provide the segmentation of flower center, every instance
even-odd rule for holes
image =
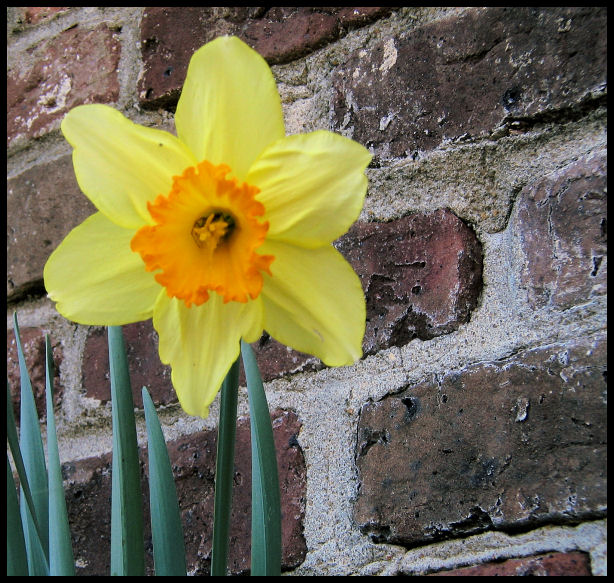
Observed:
[[[235,221],[231,214],[220,212],[212,212],[207,216],[200,217],[194,224],[192,228],[192,236],[199,247],[207,247],[210,251],[214,251],[220,243],[231,235],[235,225]]]
[[[256,250],[265,240],[269,224],[258,220],[265,212],[264,206],[254,198],[260,192],[257,187],[225,177],[231,171],[227,165],[215,165],[204,161],[196,166],[187,168],[181,176],[174,176],[171,191],[167,196],[159,195],[154,202],[148,202],[148,209],[154,222],[139,229],[131,241],[131,249],[140,254],[148,271],[162,270],[154,277],[166,290],[169,296],[184,300],[189,308],[192,303],[200,305],[209,299],[209,292],[214,291],[222,296],[225,303],[231,301],[246,302],[259,296],[263,283],[262,270],[269,274],[274,255],[259,255]]]

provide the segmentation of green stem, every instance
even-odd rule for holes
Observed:
[[[281,570],[281,519],[280,496],[276,452],[270,415],[261,377],[253,351],[250,345],[242,341],[241,346],[247,384],[250,414],[252,457],[252,527],[251,576],[270,575],[279,577]]]
[[[238,357],[228,373],[222,386],[218,435],[216,465],[213,538],[211,566],[211,575],[218,576],[226,575],[227,565],[230,522],[232,499],[232,488],[234,472],[234,457],[238,393],[239,359]]]
[[[111,539],[111,575],[144,575],[143,503],[140,479],[140,472],[133,399],[132,395],[123,335],[121,326],[110,326],[108,330],[112,410],[113,436],[112,485]]]

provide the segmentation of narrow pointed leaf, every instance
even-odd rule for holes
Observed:
[[[49,575],[49,569],[48,554],[49,550],[48,531],[48,480],[39,422],[31,384],[26,366],[22,348],[18,323],[16,314],[14,314],[14,329],[18,354],[21,388],[20,401],[20,446],[25,472],[30,489],[35,515],[30,512],[25,496],[20,496],[20,504],[28,562],[28,568],[30,575]]]
[[[36,520],[36,515],[34,511],[34,505],[31,494],[26,474],[18,438],[10,394],[10,390],[7,379],[7,437],[20,482],[21,489],[31,514],[34,518],[34,525],[40,540],[40,526]]]
[[[7,538],[7,575],[28,576],[27,561],[24,536],[19,508],[19,502],[7,453],[7,528],[6,532]]]
[[[211,575],[220,576],[226,575],[228,557],[229,535],[232,500],[232,488],[234,472],[234,460],[238,395],[239,357],[237,359],[227,374],[221,389],[220,412],[216,460],[214,519],[211,568]]]
[[[111,387],[113,434],[111,537],[111,575],[144,575],[143,501],[140,480],[140,470],[133,402],[124,342],[121,326],[108,327],[108,335]]]
[[[185,548],[183,531],[175,484],[167,449],[155,408],[147,389],[143,386],[142,391],[148,438],[148,450],[149,472],[151,527],[152,532],[155,572],[157,576],[186,576]]]
[[[281,516],[277,461],[269,410],[261,378],[253,351],[247,342],[241,341],[241,348],[247,383],[250,413],[252,456],[252,530],[251,575],[281,575]]]
[[[21,490],[19,503],[26,547],[28,570],[29,574],[33,576],[47,576],[49,573],[49,567],[48,558],[43,547],[31,513],[23,498],[23,493]]]
[[[10,391],[7,380],[7,437],[15,465],[19,476],[21,497],[18,502],[19,514],[19,527],[21,530],[21,540],[24,545],[26,561],[24,567],[28,575],[28,549],[25,545],[25,536],[23,524],[26,516],[30,517],[31,522],[29,548],[32,549],[31,553],[39,557],[38,561],[31,560],[30,562],[41,562],[39,567],[41,572],[47,570],[46,562],[42,548],[41,538],[40,534],[41,530],[35,515],[34,504],[31,494],[17,434],[10,395]],[[27,507],[27,516],[25,507],[23,506]]]
[[[75,575],[74,558],[71,541],[60,462],[53,405],[53,390],[54,368],[52,350],[48,335],[46,338],[46,399],[47,421],[47,440],[49,491],[49,564],[50,575]]]

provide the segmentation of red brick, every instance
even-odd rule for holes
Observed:
[[[495,562],[469,567],[434,573],[429,575],[442,576],[591,576],[590,558],[586,553],[580,552],[553,552],[547,554],[517,559],[511,559],[501,562]]]
[[[95,207],[81,192],[75,179],[71,156],[66,156],[57,160],[30,168],[21,174],[8,180],[7,190],[7,296],[12,300],[18,299],[31,291],[43,291],[43,268],[50,254],[71,230],[96,211]]]
[[[141,24],[141,50],[143,58],[143,74],[139,77],[138,86],[139,99],[144,107],[156,107],[170,105],[176,103],[187,72],[187,67],[192,54],[205,43],[226,31],[232,34],[235,30],[231,20],[229,24],[223,19],[217,19],[215,8],[184,7],[180,8],[166,7],[150,7],[145,10]]]
[[[209,574],[213,517],[215,467],[217,431],[203,431],[176,440],[167,444],[174,474],[183,526],[188,570],[199,575]],[[90,458],[63,465],[64,478],[67,483],[67,503],[75,557],[78,561],[77,575],[109,575],[110,549],[111,453],[97,458]],[[273,430],[277,453],[282,511],[282,567],[287,570],[297,566],[305,559],[306,545],[302,532],[305,508],[306,486],[306,470],[303,454],[296,439],[301,425],[295,414],[287,411],[276,410],[272,414]],[[251,471],[249,418],[240,418],[237,426],[236,449],[229,569],[232,574],[246,574],[250,565],[251,500]],[[143,468],[144,523],[146,546],[146,572],[153,575],[153,566],[149,515],[146,454],[141,452]]]
[[[435,148],[447,140],[488,135],[501,125],[514,120],[523,120],[557,110],[568,110],[579,107],[597,95],[603,104],[607,83],[607,60],[606,10],[602,8],[472,8],[429,23],[396,37],[387,38],[369,50],[358,49],[334,75],[333,128],[350,131],[352,138],[372,148],[378,160],[404,157]]]
[[[117,34],[102,23],[92,30],[76,26],[65,30],[56,37],[32,48],[19,59],[19,64],[12,62],[7,78],[7,145],[12,143],[17,137],[37,138],[59,127],[59,122],[71,108],[84,103],[109,103],[117,101],[119,95],[118,66],[120,55],[120,42]]]
[[[144,66],[144,73],[139,82],[139,96],[144,107],[172,106],[177,100],[186,75],[188,63],[195,50],[220,35],[236,35],[258,51],[271,64],[288,62],[306,55],[345,35],[349,29],[363,26],[390,13],[392,9],[387,7],[329,8],[283,7],[264,8],[246,7],[208,8],[192,7],[172,8],[153,7],[145,10],[141,28],[141,37]]]
[[[209,431],[196,434],[178,440],[169,447],[173,466],[176,473],[180,504],[184,517],[186,544],[189,563],[196,569],[195,574],[201,575],[209,573],[212,540],[214,477],[217,441],[215,432]],[[274,436],[276,446],[282,509],[282,568],[289,569],[297,566],[305,559],[306,545],[302,532],[306,493],[306,471],[304,457],[296,438],[301,426],[296,414],[286,411],[277,410],[272,413]],[[230,531],[229,571],[233,574],[248,574],[250,562],[251,498],[251,441],[248,417],[238,420],[236,441],[233,498]]]
[[[360,276],[367,301],[367,322],[363,349],[366,354],[392,346],[405,344],[414,338],[427,339],[452,332],[468,321],[481,292],[482,248],[473,231],[447,209],[430,213],[420,213],[387,223],[357,223],[338,243],[338,247]],[[131,369],[132,386],[136,405],[141,408],[140,386],[147,385],[156,403],[177,402],[170,384],[169,368],[160,365],[157,349],[157,337],[149,321],[124,327]],[[291,373],[319,369],[324,365],[316,358],[290,349],[266,335],[253,345],[263,380],[268,381]],[[107,401],[110,397],[106,332],[96,329],[88,335],[83,362],[83,382],[89,397]],[[241,369],[240,382],[245,383]]]
[[[319,359],[307,354],[296,351],[278,342],[269,336],[268,333],[264,333],[260,340],[252,344],[252,346],[263,381],[269,381],[289,374],[319,369],[324,366]],[[243,368],[241,366],[239,380],[241,385],[245,385],[245,378]]]
[[[366,332],[363,347],[365,354],[395,345],[403,345],[416,337],[424,340],[452,332],[468,321],[472,310],[476,307],[482,286],[482,247],[474,232],[449,210],[443,209],[429,213],[418,213],[386,223],[357,223],[338,242],[337,246],[361,278],[367,304]]]
[[[46,362],[45,331],[38,328],[20,327],[21,340],[27,369],[32,386],[37,411],[40,418],[46,418]],[[7,334],[7,373],[16,422],[19,423],[21,380],[17,349],[16,338],[13,329],[8,329]],[[61,402],[64,388],[60,381],[60,368],[63,357],[63,352],[59,343],[51,338],[54,366],[54,380],[53,391],[54,409],[58,407]]]
[[[393,9],[389,7],[320,7],[316,8],[298,7],[269,7],[261,18],[251,18],[239,36],[263,56],[271,64],[285,63],[305,56],[343,36],[351,29],[363,26],[375,20],[389,15]]]
[[[241,36],[271,64],[288,62],[306,55],[338,38],[338,17],[330,10],[322,10],[304,7],[274,7],[267,10],[266,15],[261,19],[250,21]]]
[[[607,293],[607,152],[603,151],[579,159],[554,173],[526,186],[519,195],[516,203],[517,213],[511,224],[519,239],[523,256],[521,260],[521,285],[527,289],[529,303],[534,309],[549,305],[562,309],[567,309]]]
[[[573,522],[606,514],[607,504],[607,406],[605,402],[607,367],[605,335],[523,351],[502,360],[481,363],[438,374],[437,378],[408,387],[406,391],[363,406],[359,420],[356,459],[360,484],[355,509],[355,521],[375,540],[412,546],[493,529],[531,528],[545,524]]]
[[[110,575],[111,491],[111,478],[112,454],[108,453],[95,458],[88,458],[62,464],[62,468],[69,525],[77,575]],[[144,525],[146,537],[151,535],[148,515]],[[151,553],[146,555],[146,565],[150,573],[152,568]]]
[[[419,213],[387,223],[357,223],[336,243],[339,249],[360,276],[367,301],[367,322],[363,350],[367,354],[392,346],[405,344],[416,337],[424,340],[452,332],[468,321],[480,295],[482,283],[482,247],[474,232],[447,209],[430,213]],[[141,407],[140,386],[146,384],[156,403],[177,402],[170,385],[168,367],[161,366],[157,352],[157,338],[150,323],[132,324],[140,330],[147,329],[146,340],[137,334],[133,339],[127,338],[128,351],[140,350],[140,356],[130,356],[135,403]],[[317,358],[290,349],[266,335],[253,345],[263,380],[268,381],[291,373],[320,369],[323,365]],[[88,396],[105,401],[110,398],[106,333],[99,330],[90,333],[86,344],[83,373],[83,380]],[[244,384],[244,375],[241,369],[240,382]]]
[[[123,326],[123,331],[134,402],[136,407],[143,408],[141,388],[145,385],[156,404],[177,403],[177,398],[170,379],[170,367],[161,363],[158,352],[158,337],[150,320]],[[82,364],[82,380],[87,396],[105,402],[110,400],[109,362],[107,328],[95,328],[90,331],[86,340]]]
[[[28,24],[37,24],[41,22],[50,20],[60,13],[70,10],[70,7],[27,7],[19,9],[23,16],[24,21]]]
[[[169,404],[178,402],[170,377],[171,367],[161,364],[158,351],[158,337],[150,320],[127,325],[123,327],[135,407],[142,408],[141,387],[146,386],[156,404]],[[315,357],[292,350],[274,340],[265,334],[260,341],[252,344],[262,378],[265,382],[288,374],[310,370],[324,366]],[[107,403],[110,399],[108,344],[106,328],[92,328],[86,340],[82,365],[82,381],[87,396]],[[241,367],[239,381],[244,387],[245,381],[243,367]]]

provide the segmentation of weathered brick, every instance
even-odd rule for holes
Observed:
[[[446,208],[432,213],[419,213],[387,223],[357,223],[336,243],[339,249],[360,276],[367,302],[367,321],[363,349],[366,354],[392,346],[405,344],[414,338],[428,339],[457,330],[461,324],[468,322],[479,297],[482,285],[482,247],[474,232]],[[142,407],[140,391],[142,385],[147,385],[156,403],[177,402],[170,383],[170,369],[160,364],[157,348],[157,337],[150,321],[124,326],[135,404]],[[316,369],[323,366],[317,358],[290,349],[265,334],[258,342],[252,344],[263,380],[268,381],[291,373]],[[111,399],[108,375],[108,354],[106,332],[93,329],[86,342],[83,363],[83,381],[87,396],[104,401]],[[241,368],[240,383],[245,383]]]
[[[495,562],[429,574],[436,576],[591,576],[589,555],[582,552],[553,552],[547,554],[515,559],[509,559],[502,562]]]
[[[516,204],[517,210],[512,222],[512,227],[519,238],[522,255],[520,259],[521,285],[527,289],[529,302],[534,308],[549,305],[562,309],[566,309],[607,293],[607,153],[603,151],[580,159],[554,173],[526,186],[519,195]]]
[[[354,517],[361,528],[375,539],[411,545],[492,529],[525,528],[554,522],[558,523],[603,515],[607,507],[606,432],[607,423],[606,388],[606,336],[522,351],[503,360],[471,365],[459,371],[451,371],[412,387],[401,393],[363,407],[359,423],[356,459],[360,482]]]
[[[71,9],[68,7],[20,7],[18,9],[21,14],[24,21],[28,24],[38,24],[44,21],[50,20],[59,14]]]
[[[19,60],[20,66],[11,68],[7,76],[7,145],[12,143],[17,137],[36,138],[58,127],[61,119],[71,108],[84,103],[108,103],[116,101],[119,95],[118,66],[120,55],[120,42],[117,34],[102,23],[92,30],[76,26],[65,30],[56,37],[30,49],[28,57]]]
[[[204,432],[178,440],[170,449],[173,463],[177,468],[177,484],[182,510],[185,520],[187,554],[196,574],[205,574],[209,572],[212,541],[213,505],[216,441],[216,432]],[[306,492],[306,471],[303,455],[296,438],[301,425],[294,413],[277,410],[272,414],[277,456],[282,507],[282,568],[292,568],[298,566],[304,558],[306,551],[302,530]],[[233,498],[230,531],[229,572],[236,574],[248,574],[250,562],[251,500],[251,443],[248,418],[240,418],[237,428]]]
[[[217,436],[216,431],[204,431],[167,443],[174,475],[184,531],[187,567],[192,574],[209,574],[212,536],[216,450]],[[99,458],[91,458],[63,465],[63,469],[67,493],[67,503],[78,575],[108,575],[110,558],[111,453]],[[302,532],[305,507],[306,485],[306,472],[303,454],[296,439],[301,425],[295,413],[277,410],[272,413],[273,430],[277,454],[282,510],[282,568],[289,569],[297,566],[305,559],[306,547]],[[234,574],[248,573],[250,562],[251,502],[251,454],[249,418],[239,418],[237,426],[235,467],[230,537],[229,571]],[[142,462],[147,574],[152,574],[153,568],[148,496],[146,455],[141,451]]]
[[[367,303],[367,320],[363,351],[370,353],[395,345],[402,345],[417,337],[424,340],[454,331],[469,320],[471,312],[475,307],[482,287],[482,247],[474,232],[447,208],[429,213],[418,213],[386,223],[357,223],[338,242],[337,246],[360,276]]]
[[[336,72],[333,82],[335,88],[333,125],[335,129],[348,131],[355,140],[371,147],[379,160],[402,157],[433,149],[447,140],[463,137],[488,135],[505,122],[539,115],[549,111],[573,107],[593,95],[603,95],[607,84],[607,59],[606,11],[602,8],[497,8],[468,9],[422,26],[402,35],[383,40],[369,52],[361,48]]]
[[[7,198],[7,296],[12,300],[22,296],[34,287],[42,290],[43,268],[50,254],[61,242],[70,230],[96,211],[95,207],[81,192],[76,181],[70,156],[66,156],[52,162],[38,165],[8,180]]]
[[[387,7],[332,8],[282,7],[274,7],[268,9],[261,19],[251,19],[242,33],[244,40],[259,52],[268,62],[273,64],[289,62],[304,56],[343,36],[348,28],[356,28],[390,13],[392,9]]]
[[[177,403],[177,398],[171,383],[170,367],[161,363],[158,352],[158,337],[150,320],[123,326],[123,331],[134,402],[136,407],[143,408],[141,388],[146,386],[154,402],[158,404]],[[93,328],[89,333],[85,343],[82,365],[82,381],[87,397],[106,402],[110,400],[109,359],[107,329]]]
[[[111,479],[112,453],[93,458],[89,458],[62,464],[68,519],[75,562],[75,570],[77,575],[110,575],[111,493]],[[148,513],[144,519],[144,529],[147,540],[151,540],[150,521]],[[152,569],[151,548],[146,555],[146,566],[150,574]],[[142,481],[145,490],[147,485]]]
[[[329,8],[283,7],[264,8],[254,7],[213,8],[205,7],[152,7],[145,10],[141,27],[141,37],[144,71],[139,81],[138,90],[141,103],[144,107],[172,106],[178,99],[192,54],[203,45],[221,35],[236,35],[258,51],[270,63],[285,63],[306,55],[345,34],[349,29],[359,27],[388,14],[392,9],[387,7]]]
[[[268,333],[264,333],[260,340],[251,344],[257,361],[261,376],[264,382],[289,374],[314,370],[324,366],[318,359],[310,355],[296,351],[278,342],[269,336]],[[239,381],[241,385],[245,385],[245,377],[243,367],[241,367],[240,372]]]
[[[46,418],[46,362],[45,331],[38,328],[20,327],[21,342],[27,369],[32,386],[36,406],[39,417]],[[21,379],[15,333],[13,329],[7,329],[7,374],[16,423],[19,423]],[[63,358],[63,352],[59,342],[50,337],[53,354],[54,370],[53,401],[56,409],[61,402],[64,388],[60,381],[60,368]]]
[[[236,29],[234,22],[247,9],[237,8],[231,10],[224,19],[215,8],[207,7],[151,7],[145,9],[141,24],[141,50],[143,58],[143,71],[138,80],[138,93],[141,104],[145,107],[155,107],[172,105],[177,102],[187,71],[187,67],[192,54],[205,43],[220,35],[234,33]]]
[[[141,387],[146,386],[156,404],[178,403],[178,400],[171,383],[171,367],[161,364],[158,351],[158,337],[150,320],[127,325],[123,328],[135,407],[142,408]],[[295,372],[310,370],[323,366],[315,357],[292,350],[264,334],[261,340],[252,344],[262,378],[265,382]],[[110,400],[109,362],[107,333],[106,329],[92,328],[86,340],[82,365],[82,381],[87,397],[106,402]],[[244,367],[240,367],[239,383],[245,385]]]

